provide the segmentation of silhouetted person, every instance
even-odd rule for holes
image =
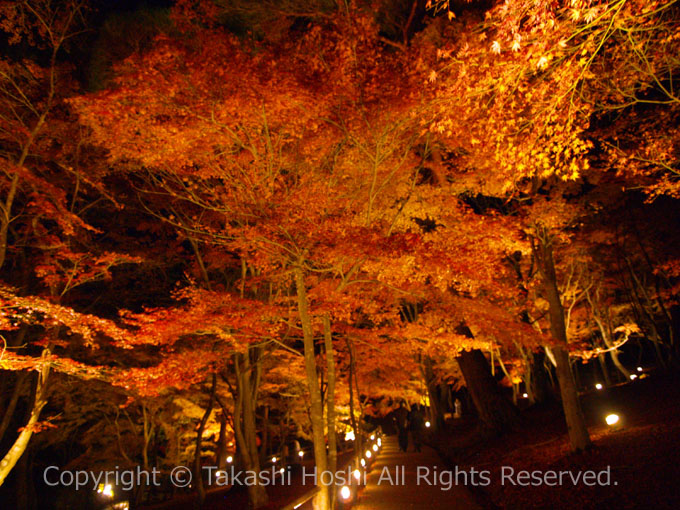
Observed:
[[[395,419],[398,432],[398,441],[400,450],[406,452],[408,447],[408,412],[403,401],[400,404],[399,408],[394,411],[394,419]]]
[[[461,401],[457,398],[456,397],[454,405],[455,411],[454,418],[461,418],[462,416],[462,405]]]
[[[410,419],[410,427],[413,439],[414,446],[416,451],[419,452],[421,451],[423,433],[424,423],[424,418],[422,413],[418,404],[413,404]]]

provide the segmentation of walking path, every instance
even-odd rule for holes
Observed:
[[[456,485],[456,473],[442,464],[436,451],[424,445],[421,452],[415,452],[411,444],[407,453],[399,451],[396,436],[383,437],[383,447],[367,479],[367,484],[352,510],[469,510],[481,509],[465,486],[462,476],[457,477],[461,485]]]

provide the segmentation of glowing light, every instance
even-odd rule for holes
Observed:
[[[372,447],[373,451],[376,452],[378,451],[378,447],[375,443]]]
[[[366,458],[369,458],[370,459],[372,455],[370,450],[367,450],[365,454]]]
[[[428,421],[426,421],[425,425],[427,428],[431,427],[431,423]]]
[[[523,393],[522,397],[524,398],[528,398],[528,393]]]
[[[231,463],[233,462],[233,458],[232,456],[228,456],[226,460],[227,463]]]
[[[637,379],[638,376],[635,374],[631,374],[630,377],[631,380],[633,380]]]
[[[362,458],[360,462],[361,462],[362,467],[365,467],[366,466],[366,462],[365,459]]]
[[[277,461],[277,457],[273,456],[271,460],[272,460],[272,463],[276,463]]]
[[[304,457],[304,451],[300,450],[298,454],[300,458]]]
[[[638,372],[642,372],[643,370],[643,368],[639,366],[638,365],[637,370]]]
[[[356,480],[359,481],[361,477],[361,473],[359,469],[355,469],[353,472],[353,475]]]
[[[355,434],[353,430],[351,430],[345,433],[345,441],[354,441],[355,439]]]
[[[349,500],[351,496],[351,491],[349,487],[345,485],[341,489],[340,494],[344,501],[345,500]]]
[[[608,414],[605,419],[606,423],[610,426],[612,426],[618,423],[619,421],[619,416],[616,414]]]
[[[284,467],[280,468],[279,472],[282,473],[284,473],[285,469],[283,468]]]
[[[114,494],[112,486],[109,484],[99,484],[98,490],[97,492],[101,494],[110,498],[112,498]]]
[[[603,389],[603,385],[601,383],[597,383],[595,386],[595,387],[597,390],[601,390]]]
[[[112,506],[108,508],[112,508],[114,510],[129,510],[129,503],[128,501],[124,501],[112,505]]]
[[[377,442],[378,446],[381,446],[381,438],[378,438]]]
[[[375,434],[372,434],[370,437],[371,440],[374,440],[375,438]]]

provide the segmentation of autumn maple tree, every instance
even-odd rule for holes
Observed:
[[[494,6],[479,21],[469,16],[462,23],[476,26],[476,30],[458,31],[457,38],[437,48],[438,61],[430,75],[434,97],[438,99],[429,128],[450,144],[461,188],[487,195],[542,202],[547,189],[556,197],[546,204],[542,218],[533,213],[526,228],[549,307],[551,335],[565,346],[568,342],[563,304],[555,260],[559,239],[567,240],[576,210],[558,206],[563,199],[553,181],[598,180],[597,175],[611,170],[601,164],[604,154],[609,165],[618,157],[627,158],[621,144],[602,138],[604,121],[622,114],[628,126],[638,116],[643,103],[663,110],[663,115],[673,115],[674,93],[666,82],[674,74],[674,27],[673,2],[621,2],[610,4],[595,2],[533,3],[520,1]],[[551,347],[556,355],[557,370],[573,447],[580,450],[589,444],[564,347]],[[673,170],[658,142],[650,142],[657,149],[645,148],[642,152],[659,150],[656,157],[632,156],[646,160],[646,171],[659,172],[663,180],[672,179]],[[637,28],[646,27],[644,39],[639,39]],[[476,169],[472,174],[458,171],[467,166]],[[459,23],[454,21],[451,33]],[[439,8],[448,4],[440,1]]]
[[[80,2],[67,2],[56,7],[49,2],[2,2],[0,14],[10,45],[26,44],[33,51],[44,51],[48,56],[44,66],[27,59],[2,59],[0,116],[3,151],[0,160],[3,172],[0,229],[0,266],[11,267],[10,277],[2,283],[2,323],[4,348],[0,361],[4,370],[19,371],[9,411],[3,424],[4,435],[28,369],[37,373],[37,381],[28,421],[1,462],[0,483],[4,480],[24,452],[33,433],[41,428],[39,416],[47,401],[48,377],[52,369],[88,379],[101,376],[100,368],[75,361],[68,356],[68,349],[82,343],[92,348],[96,346],[102,335],[117,338],[123,333],[115,324],[102,318],[77,311],[61,301],[74,289],[89,282],[110,277],[111,267],[137,259],[120,254],[90,251],[87,242],[73,242],[78,234],[86,236],[97,230],[82,219],[75,207],[79,198],[77,189],[68,203],[67,192],[79,170],[62,141],[71,134],[63,112],[63,97],[71,91],[69,80],[63,77],[66,67],[60,59],[62,48],[78,33],[85,6]],[[25,244],[33,245],[30,250],[20,249]],[[30,264],[19,262],[19,256]]]
[[[91,463],[102,444],[101,467],[190,463],[198,476],[205,461],[224,469],[228,452],[241,468],[256,472],[293,436],[312,440],[317,470],[336,469],[337,434],[353,428],[359,454],[367,416],[379,419],[400,399],[428,404],[433,428],[441,432],[454,390],[466,384],[483,433],[501,434],[517,426],[523,390],[532,404],[546,398],[549,377],[556,373],[573,449],[587,448],[590,440],[580,408],[576,375],[593,358],[628,378],[631,343],[653,352],[660,366],[678,361],[677,283],[680,272],[672,231],[678,190],[677,1],[448,2],[175,1],[171,7],[121,13],[113,7],[90,19],[86,3],[28,1],[0,3],[1,25],[13,50],[0,60],[0,291],[3,383],[0,439],[24,425],[0,470],[1,483],[35,432],[46,429],[35,449],[76,436],[82,450],[75,463]],[[267,505],[266,488],[255,483],[247,487],[252,507]],[[325,485],[315,498],[315,509],[332,509],[335,492]],[[82,405],[82,424],[72,408],[50,421],[39,416],[61,406]],[[109,403],[87,403],[88,388],[96,388]],[[75,40],[95,49],[75,54]],[[142,488],[135,495],[138,504],[153,490]],[[80,26],[94,27],[94,37],[80,32]],[[33,373],[36,392],[26,391]],[[198,503],[206,489],[197,483]]]
[[[144,181],[141,196],[150,212],[176,228],[191,240],[236,255],[255,275],[279,289],[288,279],[296,290],[295,300],[304,346],[317,468],[326,469],[326,459],[322,402],[318,385],[314,343],[315,331],[323,331],[329,373],[334,372],[331,315],[319,316],[310,307],[310,287],[325,283],[316,274],[335,280],[340,289],[349,284],[363,261],[350,261],[351,251],[359,247],[359,239],[349,233],[353,229],[370,239],[375,214],[383,214],[376,202],[395,172],[388,163],[409,157],[392,138],[404,131],[397,123],[392,132],[376,133],[387,140],[387,148],[363,165],[352,166],[353,158],[361,156],[366,142],[357,142],[347,110],[355,106],[357,94],[375,85],[378,78],[370,65],[377,57],[362,63],[341,49],[353,43],[347,37],[357,34],[365,39],[363,52],[377,52],[378,46],[369,39],[370,22],[354,17],[345,32],[329,32],[337,40],[325,43],[336,52],[337,64],[323,82],[334,84],[334,89],[323,91],[314,81],[327,73],[317,60],[301,59],[302,50],[294,45],[280,49],[276,59],[271,49],[250,56],[233,37],[215,30],[194,28],[192,41],[160,40],[154,50],[130,62],[120,75],[118,89],[77,101],[82,120],[92,127],[95,138],[107,147],[111,161],[131,160],[147,166],[148,172],[135,172],[130,178]],[[303,50],[321,41],[323,27],[311,29]],[[334,430],[332,390],[329,395],[329,430]],[[214,67],[216,62],[229,62],[230,69]],[[342,152],[342,140],[349,141],[352,149]],[[357,170],[363,174],[358,182],[350,178]],[[319,497],[330,498],[326,490]],[[208,274],[204,263],[200,272]],[[281,49],[289,53],[284,60]]]

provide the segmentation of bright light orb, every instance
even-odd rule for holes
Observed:
[[[345,433],[345,441],[354,441],[355,439],[355,434],[353,430],[351,430]]]
[[[300,458],[304,457],[304,451],[300,450],[298,454]]]
[[[633,380],[637,379],[638,376],[635,374],[631,374],[630,377],[631,380]]]
[[[524,398],[528,398],[528,393],[523,393],[522,397]]]
[[[372,447],[373,451],[376,452],[378,451],[378,446],[374,444]]]
[[[595,386],[595,387],[597,390],[601,390],[603,389],[603,385],[601,383],[597,383]]]
[[[426,421],[425,425],[427,428],[431,427],[431,423],[428,421]]]
[[[619,421],[619,416],[616,414],[608,414],[605,419],[607,424],[610,426],[612,426],[618,423]]]
[[[639,366],[638,365],[637,370],[638,372],[642,372],[643,370],[643,368]]]
[[[371,440],[374,440],[375,438],[375,434],[372,434],[370,437]]]
[[[284,473],[285,469],[283,468],[284,467],[280,468],[279,472],[282,473]]]
[[[99,484],[98,490],[97,492],[107,497],[112,498],[114,494],[113,489],[111,484]]]
[[[372,454],[370,450],[367,450],[365,454],[366,458],[371,458]]]
[[[381,446],[381,438],[378,438],[377,442],[378,446]]]
[[[277,457],[273,456],[271,460],[272,460],[272,463],[276,463],[277,461]]]
[[[343,500],[349,500],[351,496],[351,491],[349,487],[345,485],[341,489],[340,494]]]
[[[361,477],[361,473],[359,469],[355,469],[353,472],[353,475],[356,480],[359,481]]]
[[[365,467],[366,466],[366,462],[365,459],[362,458],[360,462],[362,467]]]
[[[227,464],[228,463],[232,463],[233,462],[233,458],[232,456],[228,456],[226,459]]]

